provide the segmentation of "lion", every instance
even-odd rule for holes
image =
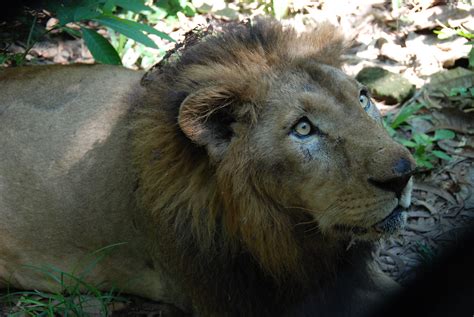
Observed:
[[[336,28],[324,23],[301,35],[273,20],[261,19],[246,23],[230,23],[221,30],[206,30],[186,41],[146,74],[106,65],[39,66],[4,69],[0,72],[0,231],[0,286],[58,292],[59,285],[30,266],[50,266],[77,275],[105,290],[111,288],[166,303],[200,316],[293,316],[310,312],[319,315],[357,315],[397,288],[395,283],[372,268],[370,255],[375,241],[398,231],[406,222],[404,210],[410,205],[411,177],[416,164],[408,150],[391,139],[383,128],[381,117],[366,88],[340,70],[346,41]],[[87,261],[105,247],[109,252],[91,267]]]

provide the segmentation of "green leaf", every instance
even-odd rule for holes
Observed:
[[[135,27],[140,29],[142,31],[159,36],[159,37],[167,40],[171,42],[176,42],[176,40],[175,40],[167,34],[163,32],[159,31],[152,27],[146,24],[140,23],[134,21],[130,21],[126,20],[127,21],[131,24],[129,25],[134,25]]]
[[[469,32],[467,32],[463,30],[460,28],[456,30],[458,35],[470,40],[470,39],[474,39],[474,34]]]
[[[452,139],[455,137],[455,133],[453,131],[449,130],[440,129],[435,131],[435,134],[432,140],[435,141],[447,139]]]
[[[464,97],[468,95],[467,94],[468,89],[465,87],[453,87],[455,88],[451,88],[449,95],[450,97],[459,95]]]
[[[400,143],[403,145],[407,147],[413,147],[413,148],[417,146],[417,144],[411,141],[402,139],[401,138]]]
[[[163,32],[159,31],[148,25],[129,20],[121,19],[117,17],[109,15],[103,15],[98,18],[94,20],[100,21],[104,21],[101,19],[105,19],[109,23],[117,23],[121,25],[121,27],[126,27],[145,32],[150,34],[154,34],[164,39],[168,40],[172,42],[177,42],[171,37]],[[137,41],[137,40],[130,36],[124,33],[119,31],[121,33]],[[106,25],[118,31],[116,28],[112,27],[112,25],[103,24]],[[145,37],[149,39],[146,35]],[[156,45],[153,47],[156,48]]]
[[[81,32],[77,30],[67,27],[63,26],[65,27],[60,28],[64,31],[70,35],[76,38],[80,38],[81,36]]]
[[[432,139],[427,135],[423,133],[417,133],[412,136],[412,137],[415,142],[419,145],[426,146],[432,143]]]
[[[110,43],[103,37],[93,30],[81,27],[82,34],[85,42],[95,60],[100,63],[107,64],[117,65],[121,65],[121,61],[119,55]]]
[[[90,20],[100,15],[101,14],[97,9],[97,4],[85,7],[79,7],[74,10],[73,20],[74,22],[86,20]]]
[[[56,17],[58,18],[60,26],[61,25],[66,25],[66,24],[74,21],[74,13],[70,8],[64,7],[57,7],[57,9],[49,9],[49,7],[45,7],[49,10],[53,12],[56,12]]]
[[[383,123],[384,128],[386,129],[388,133],[392,138],[396,136],[396,130],[391,127],[387,122],[388,121],[384,120]]]
[[[192,17],[196,14],[196,10],[194,6],[193,5],[189,3],[182,9],[183,13],[187,16]]]
[[[445,27],[440,30],[437,30],[433,31],[434,33],[438,35],[438,39],[442,40],[450,38],[455,35],[457,35],[457,33],[455,29]]]
[[[136,22],[123,19],[114,16],[108,15],[102,15],[94,19],[96,21],[115,30],[116,31],[132,39],[149,47],[157,48],[156,44],[146,35],[142,31],[141,27],[137,27],[137,24],[141,26],[143,25]]]
[[[446,160],[448,161],[452,159],[452,157],[448,155],[444,152],[442,151],[434,150],[433,149],[432,154],[441,159]]]
[[[399,112],[391,124],[391,128],[395,129],[400,125],[405,122],[412,115],[417,111],[423,107],[423,105],[421,104],[409,104],[411,105],[404,106]]]
[[[424,167],[428,169],[432,169],[434,167],[432,163],[426,160],[422,159],[415,158],[417,166],[419,166]]]
[[[98,9],[102,4],[105,0],[65,0],[61,1],[44,1],[44,9],[55,13],[60,25],[63,26],[70,22],[74,22],[91,19],[98,14],[99,14]]]
[[[8,56],[6,54],[2,53],[0,53],[0,65],[4,63],[8,60]]]
[[[115,5],[116,5],[124,9],[137,13],[139,13],[143,11],[150,11],[151,13],[152,9],[148,6],[146,6],[142,0],[114,0]]]
[[[106,0],[103,6],[102,7],[102,12],[105,14],[112,14],[113,9],[114,11],[115,4],[115,0]]]

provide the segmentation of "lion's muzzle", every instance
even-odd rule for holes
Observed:
[[[392,234],[405,226],[407,217],[405,209],[408,208],[411,202],[411,195],[413,184],[412,174],[414,173],[415,165],[411,157],[401,157],[392,164],[391,175],[392,176],[383,180],[379,180],[372,178],[368,179],[369,183],[385,191],[393,192],[398,200],[398,205],[383,219],[376,223],[373,227],[378,233],[385,234]]]

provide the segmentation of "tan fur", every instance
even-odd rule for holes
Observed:
[[[364,111],[359,102],[360,85],[340,71],[343,37],[332,27],[323,23],[317,30],[299,35],[273,21],[259,21],[251,25],[231,25],[221,34],[211,35],[185,48],[174,61],[160,65],[148,74],[139,87],[141,74],[109,66],[38,67],[3,70],[0,74],[0,145],[3,150],[0,162],[0,229],[3,235],[0,241],[0,275],[5,282],[21,288],[54,289],[50,282],[20,266],[24,264],[52,264],[69,272],[89,253],[108,245],[125,241],[104,261],[99,263],[88,279],[93,282],[105,282],[104,288],[115,285],[127,292],[172,303],[184,309],[193,309],[203,315],[270,315],[287,301],[292,306],[308,293],[325,294],[327,303],[343,290],[352,294],[351,287],[365,289],[354,277],[352,286],[334,277],[349,264],[364,263],[365,245],[381,236],[373,227],[391,212],[399,202],[394,193],[374,186],[368,180],[386,181],[398,175],[392,167],[402,158],[414,165],[408,151],[390,139],[382,127],[376,110]],[[319,131],[312,139],[296,139],[291,129],[301,117],[307,117]],[[355,237],[362,248],[347,251],[348,242]],[[357,235],[351,228],[363,228],[366,232]],[[321,313],[330,304],[321,304]],[[234,286],[241,283],[250,289]]]

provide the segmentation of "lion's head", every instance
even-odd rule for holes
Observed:
[[[414,167],[413,159],[406,149],[392,140],[384,130],[379,112],[371,101],[366,88],[343,73],[340,68],[344,40],[334,27],[323,24],[314,31],[298,35],[290,28],[284,28],[277,22],[262,20],[252,24],[235,24],[225,27],[225,31],[208,35],[178,52],[173,61],[163,64],[149,75],[152,79],[145,83],[145,94],[134,126],[136,163],[140,181],[140,198],[144,207],[153,215],[161,240],[165,235],[170,243],[179,244],[183,235],[190,234],[197,248],[204,252],[218,248],[219,252],[250,253],[265,270],[275,276],[294,270],[304,259],[305,252],[310,249],[316,252],[353,239],[372,240],[397,230],[405,221],[401,210],[409,204],[410,196],[409,180]]]

